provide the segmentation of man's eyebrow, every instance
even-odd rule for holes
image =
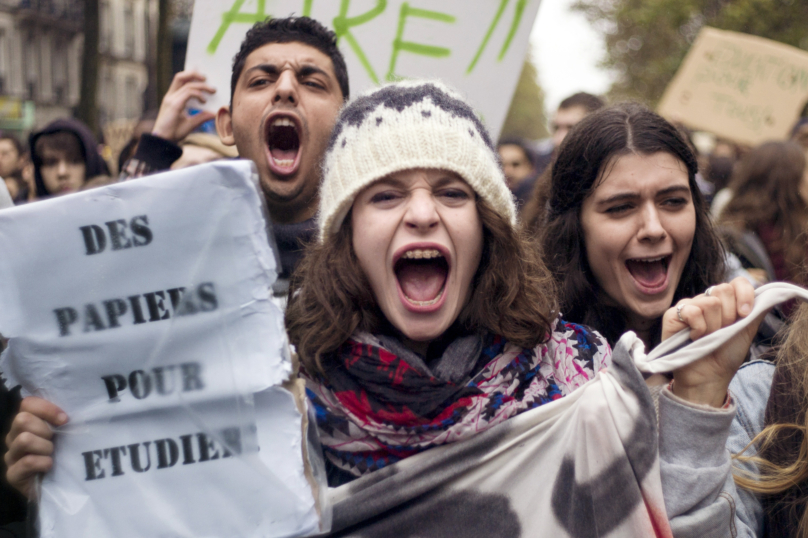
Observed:
[[[275,64],[260,64],[250,68],[245,71],[245,75],[257,70],[262,71],[267,74],[278,74],[279,70]]]
[[[311,64],[307,64],[302,66],[298,71],[297,74],[299,77],[303,77],[314,74],[321,74],[329,78],[329,74],[326,71],[319,67]]]

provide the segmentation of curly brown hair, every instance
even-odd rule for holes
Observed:
[[[792,142],[767,142],[750,151],[740,163],[729,187],[734,192],[733,197],[721,213],[719,223],[739,230],[757,232],[763,225],[773,225],[782,231],[781,245],[767,245],[767,250],[772,247],[784,251],[788,274],[799,283],[806,284],[803,268],[808,247],[805,234],[808,224],[808,207],[800,194],[800,186],[806,166],[806,159],[802,147]]]
[[[322,243],[309,245],[305,256],[292,278],[286,315],[286,325],[291,343],[295,345],[302,364],[308,372],[327,376],[328,356],[338,349],[356,331],[378,333],[386,322],[353,250],[350,214],[344,220],[339,230]],[[547,340],[557,311],[555,290],[553,280],[541,257],[538,245],[518,232],[478,196],[476,206],[483,225],[484,246],[480,264],[473,279],[471,296],[457,320],[466,331],[490,331],[523,348],[532,348]]]

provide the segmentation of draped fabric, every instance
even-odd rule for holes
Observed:
[[[483,425],[477,434],[468,433],[461,442],[447,442],[411,455],[329,491],[333,510],[332,536],[374,537],[526,537],[541,536],[585,538],[638,536],[672,537],[671,527],[663,498],[656,416],[653,399],[641,373],[667,373],[703,358],[734,337],[770,307],[796,297],[808,300],[808,292],[790,284],[777,283],[759,287],[754,308],[746,318],[691,343],[686,329],[673,336],[645,355],[642,343],[633,332],[625,334],[616,345],[607,368],[594,367],[597,375],[587,383],[577,368],[586,371],[586,361],[574,352],[594,353],[594,364],[603,363],[596,333],[591,337],[570,338],[576,327],[558,322],[545,355],[553,358],[534,372],[545,374],[544,395],[551,393],[550,373],[564,397],[542,403],[538,392],[512,407],[523,410],[495,423],[478,420],[485,415],[479,412],[470,426]],[[435,441],[455,430],[462,419],[436,432],[426,427],[420,438],[414,425],[384,429],[377,425],[360,436],[361,424],[350,410],[340,414],[340,391],[323,390],[309,379],[310,397],[315,397],[319,422],[338,415],[346,427],[324,432],[326,454],[331,458],[338,441],[346,447],[384,449],[385,443],[405,445],[407,439]],[[706,525],[716,536],[733,526],[731,509],[710,511],[720,517]],[[692,534],[702,528],[687,528],[695,519],[689,513],[681,514],[676,527]],[[387,375],[397,379],[398,366],[393,359]],[[494,398],[490,394],[480,400],[482,408]],[[368,413],[373,422],[385,417]],[[505,350],[497,359],[507,363]],[[487,383],[479,383],[475,388],[483,390]],[[393,441],[400,431],[404,438]],[[468,383],[457,390],[468,390]]]
[[[449,443],[415,454],[330,491],[333,508],[332,536],[379,537],[525,537],[542,536],[565,537],[672,536],[662,495],[653,400],[640,374],[633,365],[630,351],[642,343],[631,333],[615,347],[612,364],[598,373],[594,380],[556,400],[541,404],[542,396],[531,397],[529,406],[538,405],[492,425],[462,442]]]
[[[480,354],[467,359],[477,365],[457,381],[446,380],[426,371],[425,365],[416,363],[383,347],[380,339],[367,334],[358,334],[341,347],[329,363],[335,365],[328,373],[328,381],[311,378],[307,379],[307,391],[316,411],[318,427],[326,456],[332,464],[356,476],[380,469],[431,448],[468,439],[523,412],[557,400],[587,382],[610,361],[610,350],[601,336],[582,326],[557,320],[549,340],[533,349],[522,349],[497,336],[485,336]],[[444,362],[459,362],[455,358],[443,356]]]

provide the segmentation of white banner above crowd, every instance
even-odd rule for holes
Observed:
[[[503,124],[520,74],[540,0],[444,0],[440,2],[389,0],[344,0],[336,1],[304,0],[196,0],[189,37],[185,68],[201,71],[218,90],[203,107],[211,112],[229,104],[229,85],[233,59],[247,30],[256,22],[270,16],[309,15],[336,31],[348,68],[352,96],[379,84],[404,78],[437,78],[456,88],[469,99],[496,140]]]
[[[319,519],[303,456],[302,418],[293,396],[281,387],[292,371],[281,311],[270,298],[276,267],[252,162],[235,161],[199,166],[0,211],[0,248],[5,253],[0,268],[0,332],[11,340],[0,361],[0,371],[11,387],[21,383],[24,393],[40,396],[60,406],[71,420],[56,430],[54,465],[42,482],[40,509],[41,536],[141,537],[145,536],[254,537],[301,535],[319,530]]]

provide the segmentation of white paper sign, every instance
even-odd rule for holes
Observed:
[[[275,258],[269,246],[254,167],[248,160],[208,164],[0,211],[0,332],[11,340],[0,361],[0,370],[11,386],[22,384],[24,391],[46,398],[64,409],[71,421],[55,435],[54,469],[43,480],[40,514],[41,536],[144,537],[255,537],[303,535],[319,529],[314,499],[303,470],[301,419],[291,395],[279,387],[291,371],[281,311],[271,301],[271,286],[275,278]]]
[[[269,16],[309,15],[336,31],[349,71],[351,94],[355,96],[376,84],[401,78],[438,78],[459,90],[469,99],[496,139],[505,119],[522,66],[540,0],[444,0],[440,2],[414,0],[196,0],[189,37],[185,68],[201,71],[218,90],[204,108],[213,111],[229,104],[232,61],[248,28]]]

